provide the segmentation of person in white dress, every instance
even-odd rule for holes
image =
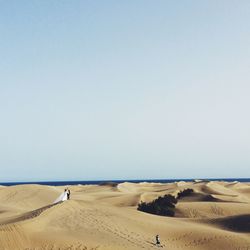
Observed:
[[[69,190],[66,188],[62,194],[53,202],[55,204],[56,203],[65,201],[69,199]]]
[[[64,201],[68,200],[68,189],[65,189],[63,194],[62,201]]]

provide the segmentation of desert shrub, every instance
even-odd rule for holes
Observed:
[[[152,214],[165,216],[169,216],[173,217],[175,214],[175,206],[177,202],[177,199],[173,196],[168,194],[162,197],[161,196],[151,202],[148,203],[144,202],[139,203],[138,206],[137,210]]]
[[[180,199],[184,197],[190,196],[194,191],[193,189],[187,188],[189,189],[185,189],[181,191],[177,194],[177,199]]]

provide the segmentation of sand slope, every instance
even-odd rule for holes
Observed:
[[[250,249],[250,183],[206,182],[183,182],[167,184],[155,183],[142,183],[138,184],[124,183],[117,185],[109,184],[99,186],[95,185],[71,186],[72,199],[58,204],[52,204],[65,187],[57,187],[34,185],[24,185],[9,187],[1,187],[0,192],[0,249],[24,249],[28,250],[35,249],[102,249],[107,250],[132,249],[159,249],[154,244],[154,235],[159,234],[161,238],[163,249],[172,249],[223,250]],[[172,218],[152,215],[136,211],[137,204],[141,201],[149,201],[165,194],[175,194],[186,188],[193,188],[195,193],[190,196],[179,201],[176,210],[176,217]]]

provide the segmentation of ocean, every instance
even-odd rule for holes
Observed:
[[[90,185],[92,184],[99,185],[110,182],[115,183],[131,182],[132,183],[148,182],[155,183],[171,183],[181,181],[193,181],[196,179],[145,179],[127,180],[123,179],[125,180],[100,180],[86,181],[82,180],[76,181],[45,181],[17,182],[0,182],[0,185],[9,186],[19,185],[28,184],[35,184],[46,185],[57,186],[78,185]],[[250,182],[250,178],[221,178],[215,179],[217,178],[213,178],[211,179],[202,179],[200,180],[207,181],[225,181],[232,182],[236,181],[241,182]]]

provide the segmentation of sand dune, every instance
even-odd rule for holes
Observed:
[[[56,204],[52,204],[65,187],[58,187],[35,185],[23,185],[8,187],[0,187],[0,250],[9,249],[13,250],[18,249],[28,250],[35,249],[85,249],[112,250],[157,249],[154,243],[155,234],[160,234],[163,249],[231,250],[244,249],[250,249],[250,183],[209,182],[198,181],[196,182],[180,182],[167,184],[157,183],[122,183],[118,185],[110,183],[99,185],[84,185],[70,186],[72,194],[71,200]],[[137,211],[137,204],[141,201],[150,201],[161,195],[170,194],[176,195],[179,191],[190,187],[194,190],[193,194],[180,200],[176,207],[176,214],[174,218],[152,215]]]
[[[210,222],[224,229],[236,232],[241,232],[250,233],[250,214],[244,214],[242,215],[230,216],[222,218],[215,219]]]

